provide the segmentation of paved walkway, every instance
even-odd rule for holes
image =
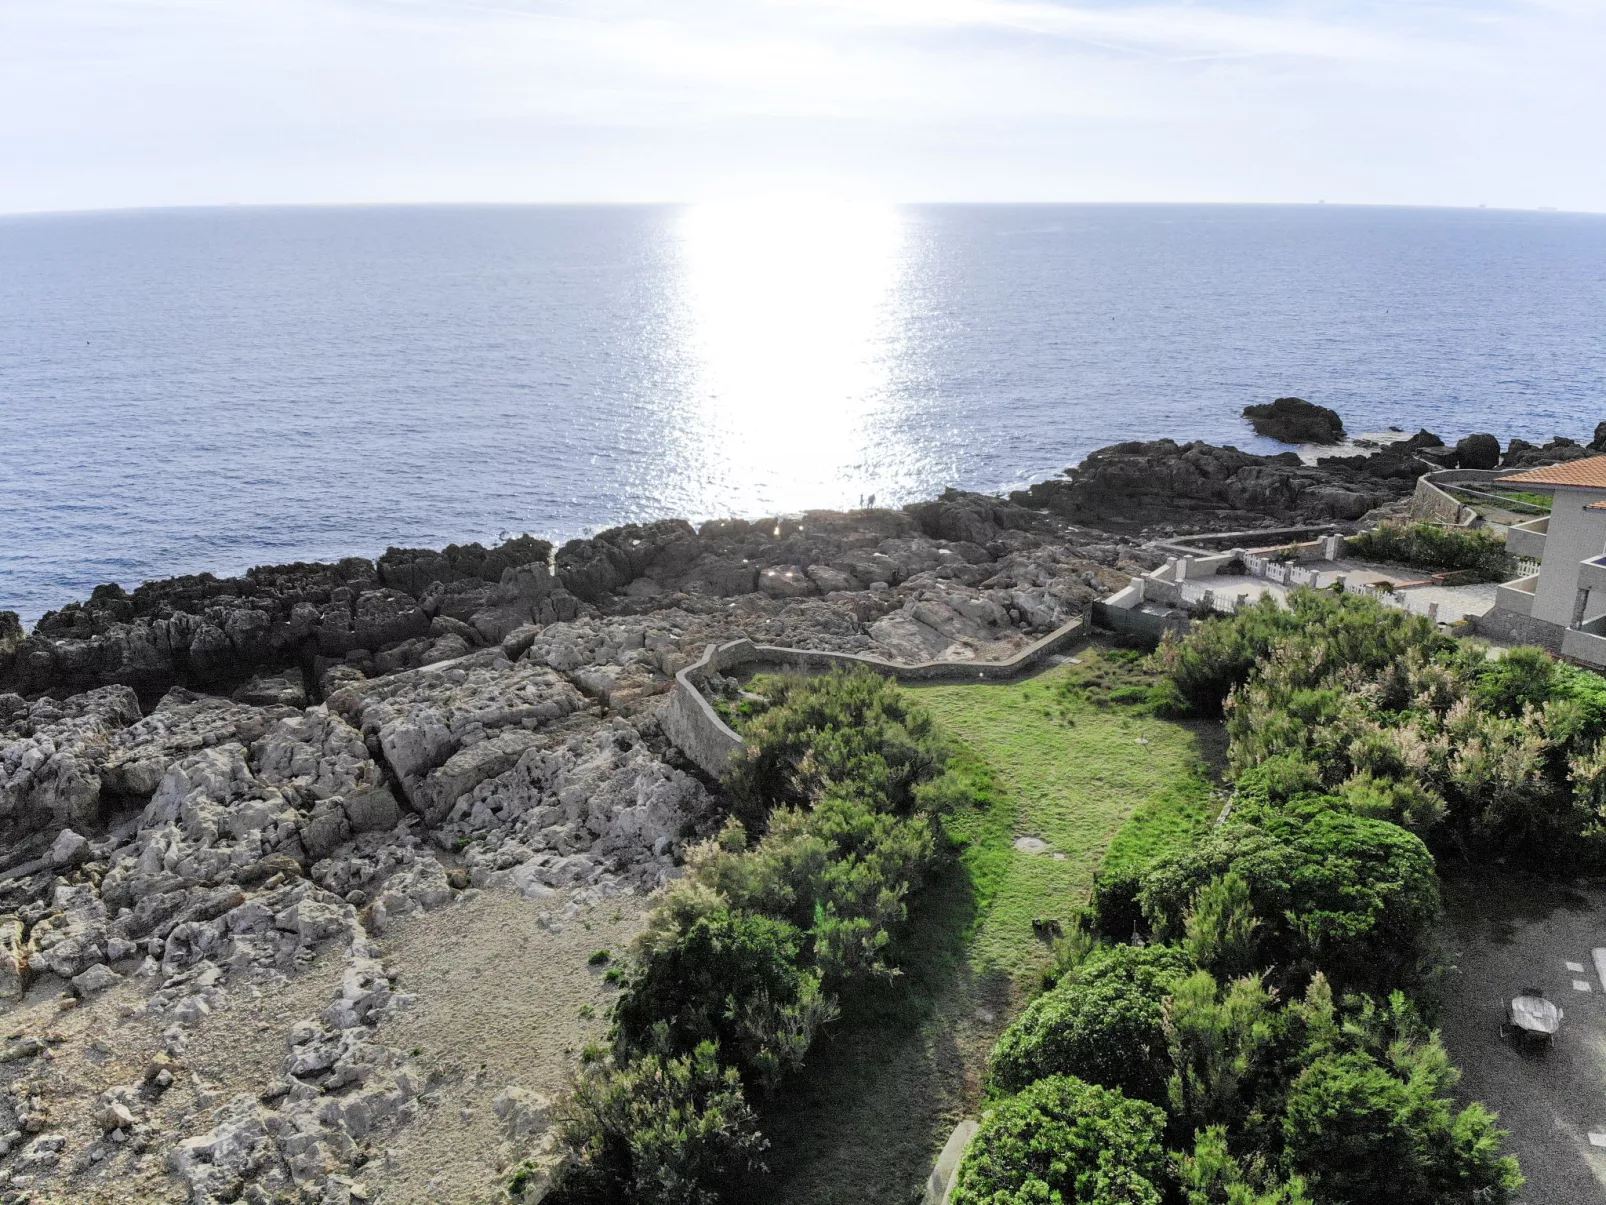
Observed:
[[[1468,616],[1482,616],[1495,606],[1496,586],[1493,582],[1466,586],[1418,586],[1402,591],[1408,611],[1426,615],[1431,604],[1438,603],[1438,621],[1449,624]],[[1388,584],[1393,585],[1422,580],[1429,575],[1406,576],[1413,571],[1346,560],[1308,563],[1300,567],[1316,571],[1315,585],[1319,588],[1331,587],[1341,575],[1349,586]],[[1213,575],[1190,580],[1188,585],[1212,590],[1217,598],[1230,607],[1233,600],[1243,594],[1252,603],[1268,592],[1282,601],[1290,588],[1260,578],[1238,575]]]

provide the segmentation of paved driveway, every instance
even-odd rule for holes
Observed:
[[[1458,967],[1445,986],[1442,1031],[1452,1059],[1464,1071],[1461,1096],[1482,1101],[1498,1113],[1528,1182],[1521,1199],[1528,1205],[1582,1205],[1606,1202],[1606,987],[1591,956],[1594,949],[1606,949],[1606,890],[1572,890],[1534,879],[1462,871],[1445,882],[1450,953]],[[1538,986],[1565,1011],[1561,1029],[1549,1053],[1523,1052],[1497,1035],[1507,999],[1529,983]]]

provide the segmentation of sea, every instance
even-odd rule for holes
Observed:
[[[235,207],[0,217],[0,605],[31,621],[99,584],[341,556],[533,533],[560,541],[633,520],[763,515],[927,498],[950,486],[999,492],[1058,473],[1099,446],[1128,439],[1202,439],[1261,452],[1287,450],[1249,431],[1242,407],[1292,394],[1338,410],[1352,431],[1428,427],[1449,441],[1476,430],[1540,441],[1559,433],[1586,440],[1606,414],[1606,217],[1566,213],[1323,206],[1125,205],[906,206],[785,198],[688,206]]]

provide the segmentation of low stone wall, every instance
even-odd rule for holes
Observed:
[[[1093,603],[1092,616],[1095,625],[1117,633],[1158,644],[1166,632],[1186,633],[1191,624],[1189,616],[1181,612],[1162,614],[1135,608],[1124,608],[1111,605],[1105,600]]]
[[[900,664],[865,655],[754,644],[745,639],[707,647],[700,659],[677,673],[661,723],[667,737],[704,771],[717,779],[725,773],[732,755],[744,747],[741,738],[721,719],[700,688],[711,675],[754,664],[813,673],[862,667],[903,682],[1009,680],[1037,667],[1045,659],[1085,638],[1085,620],[1079,616],[1051,632],[1006,662],[937,661],[912,664]]]
[[[1529,616],[1497,605],[1486,613],[1472,620],[1472,627],[1477,634],[1504,644],[1521,644],[1536,645],[1559,655],[1562,651],[1562,644],[1567,629],[1561,625]]]

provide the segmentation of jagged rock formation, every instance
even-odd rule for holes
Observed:
[[[1371,456],[1331,457],[1306,466],[1294,452],[1264,458],[1229,447],[1161,440],[1123,443],[1100,449],[1060,478],[1041,483],[1012,496],[1082,522],[1127,531],[1163,524],[1185,528],[1218,530],[1329,521],[1353,521],[1374,508],[1408,495],[1425,468],[1409,444],[1392,445]]]
[[[1101,586],[1086,580],[1084,565],[1064,573],[1082,544],[1107,545],[1107,537],[1074,529],[1030,508],[976,495],[953,494],[903,511],[811,512],[799,518],[709,522],[697,530],[680,520],[618,528],[558,548],[525,536],[491,549],[456,545],[440,553],[393,548],[375,563],[352,557],[337,564],[264,567],[232,580],[198,576],[148,583],[129,594],[112,585],[44,617],[27,638],[14,629],[0,641],[0,689],[24,696],[74,693],[114,684],[127,686],[149,704],[175,685],[233,695],[240,703],[302,705],[343,685],[455,659],[514,640],[517,653],[529,645],[515,634],[617,616],[676,609],[689,613],[724,613],[735,598],[743,611],[764,611],[772,601],[797,623],[799,641],[840,636],[852,647],[872,647],[874,623],[901,607],[926,607],[923,623],[973,651],[1078,610]],[[636,649],[580,686],[591,693],[649,692],[662,673],[631,669],[655,651]],[[909,647],[911,628],[893,624],[888,654]],[[978,595],[1000,593],[986,608],[975,605]]]

